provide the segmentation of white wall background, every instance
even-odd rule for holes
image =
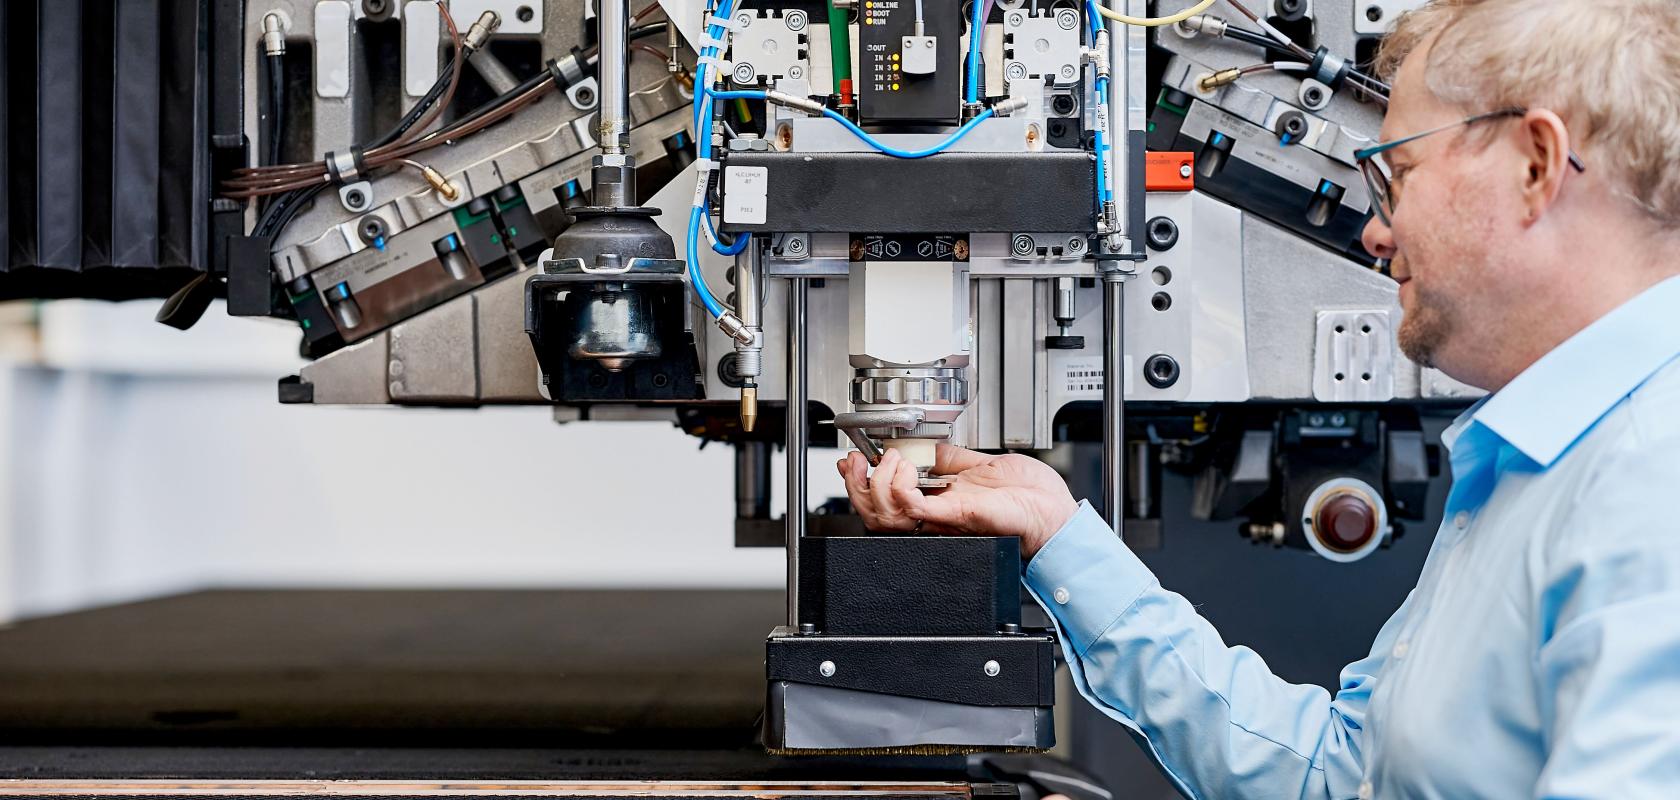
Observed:
[[[543,407],[449,410],[280,406],[275,400],[275,378],[296,372],[296,334],[288,325],[227,318],[214,308],[197,329],[183,334],[150,322],[153,304],[51,304],[42,311],[41,357],[33,363],[0,362],[0,621],[210,586],[781,586],[784,568],[780,549],[733,549],[732,453],[721,444],[698,450],[698,442],[662,422],[608,422],[556,425]],[[831,465],[835,452],[817,450],[812,460],[811,498],[844,493]]]

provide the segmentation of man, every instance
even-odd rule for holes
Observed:
[[[1680,797],[1680,441],[1680,87],[1680,4],[1670,0],[1447,0],[1406,16],[1384,47],[1395,91],[1369,177],[1383,200],[1363,239],[1370,252],[1391,260],[1405,317],[1398,340],[1410,358],[1492,392],[1445,433],[1455,483],[1420,583],[1380,632],[1368,656],[1343,670],[1339,692],[1285,683],[1244,647],[1228,647],[1185,599],[1166,590],[1049,468],[1031,459],[942,448],[937,471],[957,476],[944,494],[924,496],[914,488],[913,470],[889,452],[870,479],[858,453],[840,464],[853,502],[874,529],[1021,536],[1028,588],[1055,618],[1075,683],[1087,699],[1140,734],[1180,789],[1193,797]]]

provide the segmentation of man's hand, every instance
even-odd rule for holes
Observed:
[[[892,449],[887,451],[871,477],[863,454],[851,451],[837,466],[844,480],[852,503],[872,531],[917,531],[949,535],[1020,536],[1023,555],[1031,558],[1073,515],[1078,507],[1060,476],[1049,465],[1022,455],[992,456],[940,443],[932,474],[953,476],[952,486],[925,494],[917,486],[917,470]]]

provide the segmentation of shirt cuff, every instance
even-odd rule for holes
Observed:
[[[1024,581],[1046,609],[1055,616],[1075,653],[1082,657],[1090,644],[1126,612],[1138,597],[1158,584],[1156,577],[1130,550],[1086,501],[1081,501],[1076,512],[1027,565]]]

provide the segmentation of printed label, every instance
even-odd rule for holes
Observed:
[[[765,224],[767,220],[768,167],[742,167],[732,166],[725,169],[725,185],[727,190],[724,199],[723,219],[726,223],[747,224]]]

